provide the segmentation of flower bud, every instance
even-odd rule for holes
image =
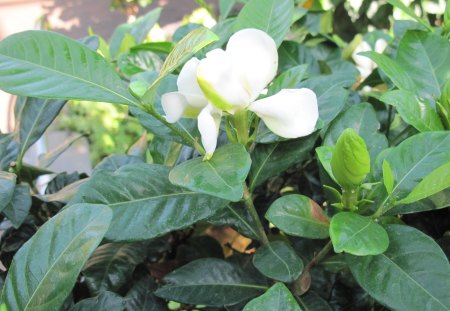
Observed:
[[[354,130],[349,128],[344,131],[339,138],[334,149],[331,161],[332,170],[337,182],[341,185],[343,189],[348,190],[354,189],[362,183],[366,176],[370,171],[370,156],[364,141]]]

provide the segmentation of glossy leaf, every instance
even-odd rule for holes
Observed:
[[[259,297],[255,298],[245,305],[244,311],[276,310],[291,311],[302,311],[302,310],[297,303],[295,298],[286,286],[282,283],[276,283],[265,293]]]
[[[385,160],[384,159],[382,167],[383,173],[383,182],[385,186],[386,190],[389,195],[392,194],[393,189],[395,181],[392,170],[389,163]]]
[[[15,186],[16,188],[16,175],[11,173],[0,171],[0,211],[2,211],[9,203],[13,197]]]
[[[286,195],[274,201],[264,217],[281,230],[291,235],[316,239],[327,238],[329,235],[329,219],[320,206],[312,200],[305,196],[293,194],[295,195]]]
[[[328,146],[321,146],[315,149],[317,156],[318,159],[320,163],[332,180],[336,183],[338,183],[337,182],[333,174],[331,166],[331,161],[334,147]]]
[[[89,180],[87,177],[86,179],[82,179],[72,183],[66,186],[57,192],[52,194],[42,195],[38,195],[37,197],[44,202],[55,202],[68,203],[75,195],[78,191],[81,185],[85,183]]]
[[[450,272],[450,266],[445,255],[436,243],[429,237],[418,230],[408,226],[400,225],[388,225],[386,229],[389,235],[390,245],[385,253],[375,256],[360,257],[347,255],[346,259],[353,275],[361,286],[373,297],[381,303],[395,310],[422,311],[439,311],[450,310]]]
[[[267,288],[264,284],[261,284],[236,265],[221,259],[208,258],[206,259],[199,259],[188,264],[172,272],[165,276],[164,280],[166,284],[154,293],[158,296],[167,299],[189,304],[200,304],[212,306],[217,306],[232,305],[253,297],[257,296],[264,292]]]
[[[83,274],[85,277],[87,286],[92,294],[96,295],[103,291],[111,291],[115,292],[125,285],[130,278],[137,264],[143,261],[146,254],[146,249],[141,243],[108,243],[100,246],[95,251],[89,259],[83,269]]]
[[[294,6],[294,1],[290,0],[250,0],[243,8],[240,12],[235,23],[235,31],[247,28],[254,28],[262,30],[270,35],[275,41],[278,47],[279,46],[288,32],[293,20]]]
[[[250,157],[243,145],[233,144],[228,144],[216,150],[213,156],[210,160],[204,161],[201,157],[184,162],[172,169],[169,175],[169,179],[173,184],[184,187],[193,191],[207,194],[231,201],[238,201],[242,198],[244,190],[243,185],[250,169],[251,163]]]
[[[347,128],[352,128],[364,139],[370,154],[372,160],[375,160],[376,157],[380,152],[388,147],[388,143],[386,137],[379,132],[380,126],[376,113],[372,106],[368,103],[362,103],[360,104],[354,105],[349,109],[335,118],[326,132],[323,143],[325,145],[334,146],[342,132]]]
[[[137,106],[137,102],[129,93],[125,85],[110,64],[98,54],[81,43],[56,33],[41,31],[26,31],[6,37],[0,44],[0,89],[12,94],[35,97],[100,101]]]
[[[300,275],[303,269],[303,262],[289,245],[282,241],[274,241],[257,249],[253,257],[253,264],[258,270],[266,276],[276,280],[288,283],[295,281]]]
[[[125,309],[125,300],[120,296],[115,293],[107,291],[104,291],[95,297],[89,298],[82,300],[73,306],[70,310],[71,311],[121,311]]]
[[[134,283],[132,287],[127,293],[125,298],[127,311],[168,311],[165,301],[157,297],[153,294],[157,287],[156,283],[150,276],[146,276]]]
[[[380,99],[382,101],[395,107],[404,121],[416,128],[419,132],[432,131],[437,131],[444,130],[444,128],[437,112],[425,101],[418,98],[417,96],[410,92],[400,90],[396,90],[384,94]]]
[[[273,81],[268,90],[268,96],[273,95],[277,93],[283,89],[292,89],[297,87],[301,81],[307,77],[307,70],[308,68],[306,64],[293,67],[286,71],[281,74]]]
[[[13,195],[9,203],[2,212],[11,222],[15,228],[19,228],[25,220],[29,213],[32,204],[31,195],[31,190],[28,184],[20,184],[15,187]]]
[[[16,131],[19,139],[20,147],[19,153],[22,157],[26,151],[43,135],[45,131],[57,116],[65,104],[65,100],[42,99],[29,97],[22,97],[17,100],[15,108]]]
[[[250,189],[253,190],[269,178],[278,175],[293,165],[306,159],[310,150],[314,145],[317,138],[317,133],[314,133],[309,136],[292,140],[270,144],[258,144],[251,155],[252,160],[252,164],[249,176],[250,180]]]
[[[434,170],[421,181],[412,191],[407,197],[396,203],[398,204],[409,204],[420,200],[426,198],[450,187],[450,161]]]
[[[168,179],[169,168],[161,165],[137,164],[132,164],[122,167],[113,173],[105,171],[101,171],[91,177],[89,181],[83,184],[76,195],[69,204],[80,203],[95,203],[109,205],[113,212],[113,217],[110,229],[106,234],[106,238],[113,241],[135,241],[153,238],[175,230],[184,228],[203,219],[211,216],[226,205],[227,201],[207,195],[194,192],[172,185]]]
[[[388,236],[384,228],[369,218],[350,212],[340,212],[331,218],[330,229],[330,235],[333,246],[336,253],[344,252],[355,255],[360,256],[375,255],[383,253],[388,248],[389,242]]]
[[[109,156],[105,158],[94,168],[93,173],[94,174],[98,172],[103,170],[104,171],[114,172],[123,166],[131,164],[144,163],[144,162],[141,157],[119,154],[115,154]]]
[[[75,205],[56,215],[42,226],[38,231],[16,254],[8,274],[2,294],[2,300],[10,310],[58,310],[71,291],[82,268],[89,256],[101,241],[109,225],[111,218],[111,212],[108,207],[101,205],[80,204]]]

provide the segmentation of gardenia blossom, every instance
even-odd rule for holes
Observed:
[[[352,57],[356,65],[358,70],[360,71],[361,77],[363,80],[367,78],[377,66],[371,59],[367,57],[362,55],[358,55],[358,53],[369,51],[373,50],[369,44],[365,41],[362,41],[355,49],[352,54]],[[383,52],[387,46],[387,42],[383,39],[378,39],[375,43],[375,52],[379,53],[383,53]]]
[[[317,98],[314,92],[308,88],[294,89],[284,89],[272,96],[257,100],[258,97],[276,75],[278,64],[277,48],[273,39],[263,31],[255,29],[245,29],[235,33],[230,39],[225,50],[215,49],[206,54],[206,58],[200,60],[193,58],[184,65],[177,80],[178,92],[167,93],[162,96],[162,105],[165,112],[167,121],[172,123],[176,122],[182,117],[197,117],[202,143],[207,155],[212,155],[216,147],[222,113],[227,113],[232,115],[248,109],[257,114],[271,131],[284,138],[296,138],[309,135],[314,131],[318,116]]]

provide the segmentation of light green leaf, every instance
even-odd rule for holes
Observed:
[[[286,195],[274,201],[264,217],[281,230],[291,235],[315,239],[327,238],[329,235],[329,219],[322,209],[317,203],[305,196],[295,194],[293,195]]]
[[[97,53],[91,50],[83,44],[56,33],[44,31],[26,31],[6,37],[0,44],[0,89],[15,95],[35,97],[100,101],[137,106],[139,105],[129,93],[124,83],[117,74],[112,66]]]
[[[337,182],[333,174],[331,166],[331,161],[334,147],[328,146],[321,146],[315,149],[318,159],[325,170],[333,181],[337,183]]]
[[[189,304],[198,304],[212,306],[217,306],[232,305],[261,294],[268,288],[256,280],[239,267],[222,259],[207,258],[196,260],[170,273],[163,278],[166,284],[155,292],[156,295],[163,298]]]
[[[389,235],[390,245],[384,254],[362,257],[346,255],[347,263],[358,283],[373,297],[381,303],[394,310],[415,311],[450,311],[450,266],[445,255],[436,243],[429,237],[418,230],[408,226],[400,225],[389,225],[385,227]]]
[[[15,186],[16,188],[16,175],[11,173],[0,171],[0,211],[7,207],[13,197]]]
[[[71,207],[59,213],[41,227],[37,232],[15,255],[6,279],[2,294],[2,300],[7,306],[9,310],[40,310],[44,311],[51,310],[58,310],[70,293],[85,262],[101,241],[111,221],[111,211],[108,207],[100,205],[80,204]]]
[[[113,241],[138,241],[153,238],[175,230],[184,228],[211,216],[226,206],[227,201],[207,195],[194,192],[172,185],[168,178],[169,168],[161,165],[139,164],[131,164],[122,167],[114,172],[100,171],[82,185],[76,195],[68,204],[81,203],[95,203],[108,205],[114,211],[110,229],[106,234],[106,238]]]
[[[333,246],[336,253],[344,252],[359,256],[375,255],[383,253],[389,247],[389,238],[384,228],[369,218],[350,212],[340,212],[331,218],[330,229],[330,235]]]
[[[282,241],[274,241],[257,249],[253,257],[253,264],[258,270],[266,276],[276,280],[288,283],[295,281],[300,275],[303,269],[303,263],[292,248],[286,243]]]
[[[146,255],[146,247],[140,243],[108,243],[102,245],[96,249],[85,265],[82,272],[85,278],[87,286],[92,294],[96,295],[104,291],[117,291],[129,281],[136,266],[144,260]]]
[[[298,311],[302,311],[302,310],[297,303],[295,298],[286,286],[282,283],[276,283],[265,293],[259,297],[255,298],[245,305],[243,311],[254,311],[269,310]]]
[[[294,4],[294,0],[250,0],[239,13],[235,25],[235,31],[247,28],[254,28],[262,30],[269,34],[275,41],[278,47],[279,46],[288,32],[293,20]]]
[[[444,130],[444,128],[437,112],[431,107],[429,103],[419,98],[411,92],[399,90],[395,90],[385,93],[380,99],[380,100],[395,107],[404,121],[416,128],[419,132],[432,131],[437,131]]]
[[[242,198],[244,190],[243,185],[250,169],[251,163],[250,155],[248,154],[243,145],[235,144],[228,144],[216,150],[211,160],[203,161],[201,157],[184,162],[172,169],[169,175],[169,180],[174,184],[194,191],[211,195],[231,201],[238,201]]]
[[[407,197],[395,203],[398,204],[409,204],[420,200],[426,198],[450,187],[450,161],[434,170],[421,181],[412,191]]]
[[[384,185],[386,189],[388,194],[391,195],[392,193],[395,181],[392,170],[390,166],[388,161],[384,160],[383,163],[382,167],[383,173],[383,179]]]

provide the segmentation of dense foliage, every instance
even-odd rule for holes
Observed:
[[[450,5],[442,12],[432,13],[427,8],[432,1],[414,1],[408,6],[399,0],[362,1],[358,9],[344,1],[334,0],[325,7],[321,1],[270,0],[219,1],[218,24],[211,29],[193,23],[180,26],[170,42],[149,42],[146,35],[158,20],[161,10],[156,8],[132,23],[118,26],[109,42],[95,35],[76,41],[53,32],[27,31],[13,35],[0,42],[0,89],[18,96],[15,108],[17,127],[13,133],[0,134],[0,197],[1,223],[0,260],[7,270],[2,277],[1,310],[406,310],[450,310],[450,130]],[[130,118],[141,124],[142,136],[125,153],[106,156],[88,177],[84,172],[54,174],[44,191],[35,188],[37,177],[53,173],[47,168],[73,141],[69,141],[41,157],[38,168],[23,162],[26,151],[41,137],[68,100],[111,103],[126,106]],[[202,99],[210,104],[201,112],[187,109],[179,74],[194,57],[211,60],[210,50],[225,48],[230,38],[249,28],[263,30],[278,56],[276,77],[261,94],[238,109],[219,88],[228,86],[226,80],[217,85],[212,72],[195,71],[190,83],[199,83]],[[318,120],[311,129],[300,128],[314,115],[314,106],[318,111]],[[284,88],[303,96],[293,107]],[[184,110],[175,110],[167,94],[180,101]],[[243,247],[221,237],[231,231]],[[290,126],[300,126],[288,140]],[[276,102],[269,112],[264,105]],[[307,101],[312,108],[301,112]]]

